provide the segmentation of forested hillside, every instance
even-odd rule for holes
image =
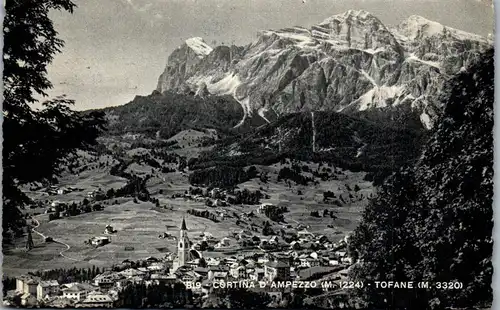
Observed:
[[[314,112],[314,131],[311,113],[295,113],[284,116],[272,123],[258,128],[252,133],[232,137],[220,142],[214,149],[202,155],[199,159],[191,168],[204,168],[217,165],[245,166],[253,164],[267,164],[274,163],[285,157],[306,160],[330,162],[336,166],[355,171],[367,171],[372,172],[372,176],[380,180],[395,169],[417,158],[426,137],[425,131],[421,130],[388,126],[334,112]],[[315,143],[312,142],[315,134]],[[315,149],[313,153],[313,143]]]
[[[238,124],[243,117],[243,109],[239,103],[229,96],[212,96],[204,98],[190,94],[179,94],[171,92],[165,92],[161,94],[155,91],[150,96],[138,96],[132,101],[126,105],[104,109],[109,122],[109,130],[111,134],[115,133],[120,134],[128,132],[135,133],[143,133],[150,136],[154,136],[158,133],[159,137],[166,139],[183,130],[190,129],[201,129],[210,128],[222,130],[229,130]]]

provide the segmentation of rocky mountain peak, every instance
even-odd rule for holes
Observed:
[[[277,30],[262,31],[256,40],[243,47],[227,46],[210,47],[200,38],[191,38],[169,56],[167,66],[158,83],[158,91],[182,91],[188,87],[192,93],[233,96],[241,105],[246,114],[241,124],[251,115],[260,115],[264,120],[272,115],[281,115],[297,111],[330,110],[345,113],[374,113],[378,116],[394,112],[409,113],[419,119],[425,128],[432,128],[441,108],[436,101],[444,82],[449,76],[461,71],[483,50],[491,45],[491,41],[478,35],[448,27],[420,16],[411,16],[394,28],[388,28],[374,15],[365,11],[350,10],[345,13],[334,15],[309,28],[296,26]],[[410,119],[406,117],[393,116],[398,119]]]
[[[396,31],[405,36],[411,40],[422,39],[432,37],[449,37],[460,40],[468,40],[486,42],[486,38],[475,34],[470,33],[450,27],[445,26],[438,22],[430,20],[421,16],[416,15],[412,15],[399,24]]]
[[[384,45],[397,45],[396,41],[382,22],[372,14],[366,11],[360,10],[350,10],[342,14],[334,15],[326,19],[318,25],[312,29],[316,31],[315,35],[322,37],[335,42],[343,43],[349,48],[362,48],[364,49],[371,48],[375,49]]]
[[[416,15],[412,15],[401,23],[398,28],[401,34],[405,35],[410,39],[417,39],[425,37],[429,37],[443,34],[446,30],[445,26],[437,22],[432,21],[425,18],[421,16]]]
[[[343,13],[334,15],[326,19],[322,22],[321,21],[320,25],[328,24],[335,20],[339,21],[356,20],[364,21],[369,20],[379,20],[372,14],[364,10],[349,10]]]

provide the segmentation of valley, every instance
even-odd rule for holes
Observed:
[[[235,237],[242,230],[249,230],[253,236],[263,239],[263,222],[269,221],[276,234],[284,228],[291,234],[300,230],[300,226],[315,234],[324,235],[332,242],[339,242],[354,229],[368,200],[375,192],[372,182],[365,180],[366,173],[349,171],[323,164],[286,159],[281,163],[254,166],[257,176],[235,186],[239,190],[260,191],[264,197],[254,204],[228,204],[224,206],[207,206],[205,201],[214,199],[201,196],[187,195],[195,186],[189,183],[189,171],[170,165],[173,171],[164,172],[159,168],[143,163],[144,154],[151,154],[151,148],[133,148],[133,144],[140,136],[122,136],[117,138],[107,137],[101,141],[115,150],[103,155],[92,152],[80,152],[77,160],[81,165],[73,169],[87,168],[76,175],[67,172],[58,180],[57,189],[48,194],[46,188],[32,189],[27,192],[37,206],[24,210],[38,225],[35,230],[54,239],[57,243],[45,242],[39,235],[34,234],[34,249],[26,253],[24,249],[24,239],[16,241],[15,247],[4,250],[4,273],[9,276],[22,274],[32,270],[46,270],[54,267],[63,268],[100,266],[107,267],[125,260],[138,260],[153,256],[162,257],[176,250],[176,239],[164,239],[158,237],[164,233],[176,236],[179,224],[184,217],[189,226],[190,239],[194,242],[199,242],[204,233],[210,233],[215,240],[229,238],[229,245],[219,249],[203,252],[204,257],[228,256],[245,252],[261,252],[254,246],[242,246]],[[111,168],[124,158],[132,161],[124,170],[127,174],[144,177],[149,176],[145,188],[158,203],[138,200],[130,196],[111,198],[105,196],[97,198],[94,193],[118,189],[127,185],[127,178],[111,175]],[[180,148],[170,150],[176,156],[184,156],[188,149],[193,154],[204,149],[188,145],[197,145],[205,135],[194,130],[186,130],[174,136],[171,141],[180,140]],[[54,204],[67,206],[73,203],[83,204],[85,199],[89,205],[100,204],[101,210],[70,215],[63,211],[58,219],[50,219]],[[301,168],[300,174],[311,179],[307,184],[300,184],[286,179],[277,181],[280,171],[293,165]],[[269,204],[287,208],[282,221],[274,222],[257,211],[262,204]],[[91,247],[84,242],[96,236],[104,236],[106,225],[111,225],[117,232],[110,236],[111,242],[103,247]],[[191,209],[215,213],[217,222],[187,213]],[[324,192],[330,192],[345,202],[325,199]],[[152,155],[146,157],[167,167],[166,161]],[[313,171],[323,172],[322,177],[314,177]],[[69,246],[62,256],[63,244]],[[196,187],[206,192],[209,187]],[[267,181],[260,178],[263,173],[267,176]],[[324,209],[333,215],[324,216]],[[124,148],[118,151],[117,144]]]

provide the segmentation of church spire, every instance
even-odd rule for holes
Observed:
[[[173,270],[175,270],[180,267],[185,265],[186,263],[189,259],[189,252],[191,245],[191,244],[187,235],[187,229],[184,217],[183,217],[180,229],[178,241],[178,245],[177,247],[178,253],[176,261],[174,261]]]

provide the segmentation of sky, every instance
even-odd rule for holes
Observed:
[[[72,15],[66,12],[55,12],[51,14],[57,31],[66,44],[61,53],[56,56],[48,71],[54,87],[49,93],[51,97],[64,94],[75,101],[75,109],[79,110],[100,108],[125,104],[138,95],[149,95],[156,87],[158,78],[165,68],[168,55],[188,38],[197,36],[204,38],[207,43],[243,45],[254,41],[259,30],[276,29],[299,25],[307,27],[320,22],[329,16],[345,12],[350,9],[361,9],[371,12],[387,25],[395,25],[411,15],[419,15],[451,27],[486,36],[494,30],[494,16],[491,0],[82,0],[74,0],[78,7]]]

